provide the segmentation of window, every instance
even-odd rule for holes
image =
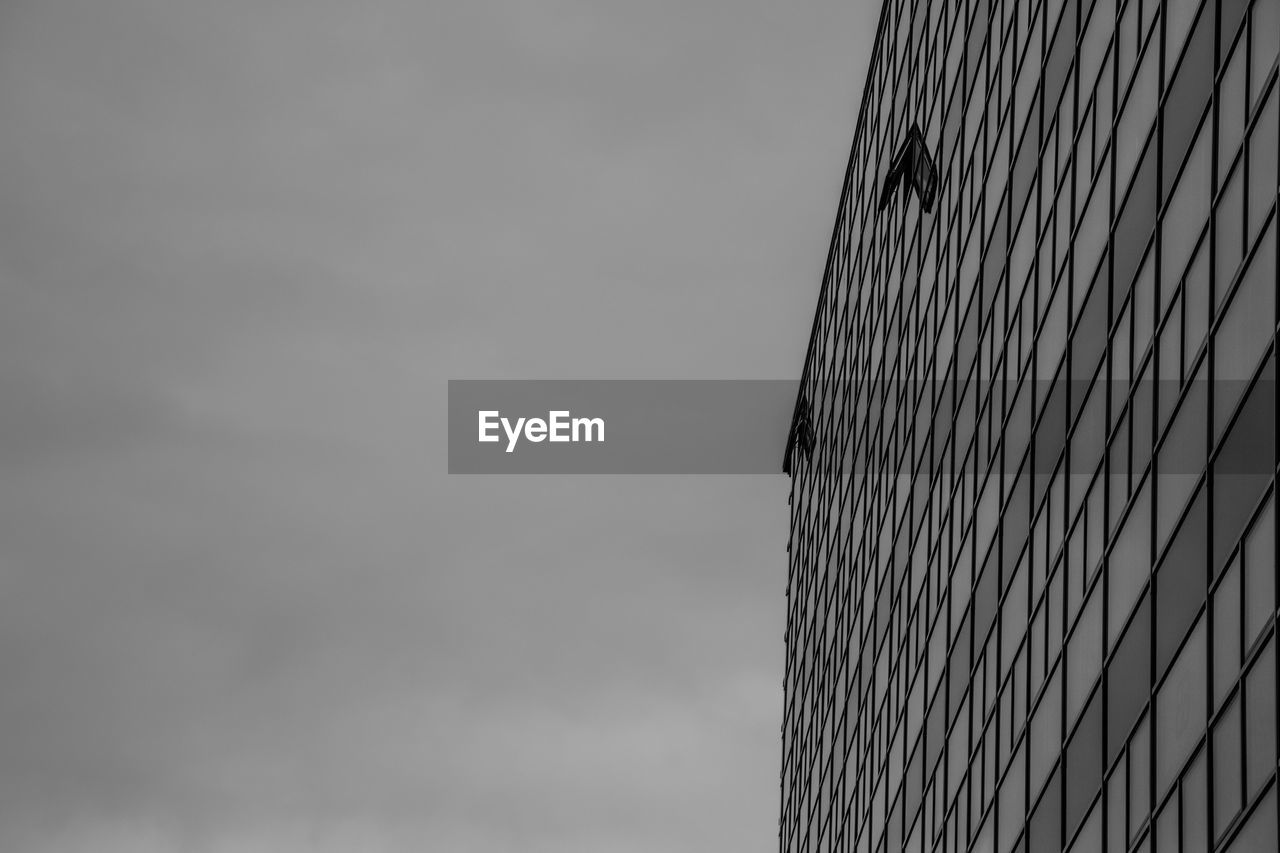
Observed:
[[[1240,809],[1242,802],[1242,764],[1240,730],[1240,705],[1238,697],[1233,699],[1213,727],[1213,776],[1214,804],[1213,813],[1214,837],[1218,839],[1229,826]]]
[[[1107,843],[1106,847],[1107,851],[1126,849],[1126,813],[1127,783],[1126,762],[1122,759],[1116,766],[1108,780],[1106,796],[1108,809]]]
[[[1134,504],[1117,538],[1109,560],[1109,635],[1115,638],[1144,584],[1151,567],[1150,546],[1150,490],[1144,489],[1143,494]]]
[[[1165,280],[1175,282],[1180,279],[1202,228],[1209,218],[1209,204],[1212,196],[1210,178],[1212,135],[1207,130],[1198,136],[1192,153],[1175,189],[1163,222],[1162,267]]]
[[[1275,230],[1273,226],[1251,260],[1215,334],[1215,429],[1219,437],[1226,425],[1232,406],[1244,391],[1245,383],[1252,377],[1259,358],[1274,336],[1276,303]]]
[[[1250,797],[1274,775],[1276,769],[1277,725],[1276,684],[1274,646],[1273,642],[1258,659],[1247,676],[1246,689],[1245,753],[1246,759],[1246,798]]]
[[[1245,77],[1246,62],[1244,44],[1235,47],[1226,63],[1226,71],[1219,86],[1217,100],[1219,139],[1219,170],[1222,174],[1231,163],[1244,138],[1246,108],[1245,101],[1246,92]]]
[[[1151,809],[1150,771],[1151,765],[1150,736],[1150,716],[1146,715],[1142,719],[1129,742],[1128,766],[1129,796],[1129,837],[1130,843],[1135,840]]]
[[[1264,491],[1270,483],[1274,460],[1274,436],[1275,432],[1273,362],[1269,361],[1260,381],[1253,385],[1215,460],[1214,481],[1214,568],[1220,567],[1233,550]]]
[[[1068,647],[1067,660],[1067,725],[1072,725],[1101,670],[1102,640],[1101,624],[1102,620],[1102,584],[1097,584],[1094,589],[1073,634]]]
[[[1280,6],[1273,0],[1255,0],[1252,7],[1252,16],[1250,24],[1251,50],[1250,84],[1249,89],[1250,103],[1256,103],[1262,91],[1262,86],[1267,80],[1277,57],[1277,49],[1280,45]]]
[[[1279,102],[1274,88],[1264,113],[1254,128],[1249,140],[1249,175],[1248,232],[1250,242],[1260,231],[1276,197],[1278,148],[1280,143],[1277,138],[1277,106]]]
[[[1240,560],[1233,560],[1213,595],[1214,639],[1214,684],[1213,695],[1215,708],[1219,707],[1236,683],[1242,665],[1241,648],[1241,603]]]
[[[1144,597],[1131,623],[1119,643],[1107,669],[1108,688],[1107,727],[1107,740],[1112,754],[1107,757],[1108,764],[1114,759],[1114,755],[1124,744],[1130,731],[1147,703],[1150,692],[1150,598]]]
[[[1215,286],[1218,292],[1219,307],[1229,292],[1239,265],[1243,258],[1246,234],[1243,226],[1244,202],[1243,194],[1244,168],[1238,165],[1226,180],[1222,196],[1215,210],[1214,228],[1216,257],[1215,266]]]
[[[1065,807],[1066,829],[1069,838],[1084,816],[1103,780],[1102,745],[1103,717],[1103,706],[1100,690],[1094,693],[1066,749],[1065,783]]]
[[[1028,837],[1030,850],[1060,850],[1062,846],[1060,820],[1061,814],[1059,785],[1060,779],[1059,772],[1055,773],[1036,807],[1029,823]]]
[[[1201,618],[1176,659],[1158,693],[1156,701],[1156,790],[1160,796],[1177,776],[1205,727],[1206,683],[1206,648],[1204,622]]]
[[[1183,779],[1181,795],[1182,803],[1182,850],[1191,853],[1210,849],[1208,834],[1208,797],[1206,763],[1206,750],[1202,748]]]
[[[1243,827],[1226,849],[1226,853],[1255,853],[1255,851],[1272,851],[1278,849],[1276,805],[1276,788],[1273,787],[1261,803],[1253,810]]]
[[[1190,37],[1186,53],[1168,88],[1164,116],[1164,170],[1166,191],[1188,148],[1212,92],[1213,82],[1214,25],[1213,4],[1205,4]],[[1175,54],[1170,54],[1170,63]]]
[[[1274,496],[1255,521],[1246,537],[1244,552],[1245,587],[1244,596],[1246,604],[1244,648],[1249,649],[1260,633],[1266,628],[1275,612],[1275,581],[1276,559],[1274,505]]]
[[[1207,383],[1200,381],[1191,384],[1165,437],[1159,456],[1159,488],[1157,492],[1157,549],[1168,538],[1205,466],[1208,413],[1208,394]],[[1161,395],[1173,396],[1178,383],[1164,382],[1159,387]]]

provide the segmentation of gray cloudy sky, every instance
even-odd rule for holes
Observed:
[[[445,381],[451,377],[783,378],[798,375],[878,5],[841,0],[781,3],[717,0],[306,1],[4,0],[0,13],[0,849],[10,853],[294,853],[298,851],[766,851],[775,849],[786,513],[785,478],[451,478],[445,474]]]

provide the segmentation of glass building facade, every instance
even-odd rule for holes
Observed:
[[[791,489],[780,832],[782,852],[1277,851],[1276,359],[1280,0],[885,0],[831,243],[787,452]],[[937,177],[929,207],[908,184],[884,194],[885,177],[911,127],[918,125]]]

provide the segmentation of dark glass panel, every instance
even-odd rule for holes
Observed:
[[[1109,635],[1114,637],[1122,625],[1145,582],[1151,567],[1150,544],[1150,489],[1144,488],[1141,496],[1136,500],[1119,533],[1108,562],[1109,626]]]
[[[1201,117],[1212,93],[1214,78],[1212,71],[1214,64],[1214,20],[1212,4],[1205,4],[1190,35],[1186,52],[1169,87],[1164,114],[1164,191],[1167,192],[1190,145]]]
[[[1183,779],[1181,795],[1182,803],[1182,849],[1188,853],[1209,850],[1208,825],[1208,796],[1206,762],[1207,749],[1202,748]]]
[[[1156,541],[1158,550],[1168,536],[1206,464],[1206,448],[1208,421],[1208,391],[1206,381],[1196,381],[1191,384],[1165,436],[1159,455],[1159,481]],[[1162,396],[1176,394],[1176,384],[1164,381],[1158,388]]]
[[[1249,0],[1218,0],[1221,21],[1220,28],[1220,42],[1221,48],[1220,55],[1224,55],[1237,34],[1249,6]]]
[[[1130,731],[1148,701],[1150,689],[1150,598],[1144,596],[1132,622],[1121,639],[1107,668],[1108,697],[1107,720],[1108,766],[1123,746]]]
[[[1223,174],[1230,165],[1244,138],[1246,111],[1246,45],[1243,41],[1233,49],[1227,60],[1225,72],[1218,88],[1217,101],[1219,140],[1219,174]]]
[[[1129,784],[1129,840],[1133,841],[1150,812],[1151,804],[1150,774],[1151,766],[1150,735],[1150,724],[1151,718],[1148,714],[1142,720],[1129,742],[1129,766],[1128,770]]]
[[[1064,448],[1067,424],[1067,383],[1060,378],[1051,387],[1048,399],[1044,401],[1041,418],[1036,428],[1035,439],[1035,467],[1038,472],[1048,472]]]
[[[1105,284],[1105,276],[1099,276],[1088,296],[1084,306],[1080,312],[1072,337],[1072,377],[1078,379],[1090,379],[1105,349],[1107,338],[1107,296]]]
[[[1213,788],[1214,792],[1213,815],[1214,837],[1219,838],[1237,814],[1242,804],[1242,763],[1240,733],[1240,703],[1238,697],[1233,699],[1213,727]]]
[[[1214,512],[1213,567],[1220,567],[1234,548],[1261,495],[1271,480],[1270,472],[1274,466],[1275,408],[1273,360],[1269,360],[1260,380],[1254,384],[1214,463]]]
[[[1049,851],[1062,849],[1060,793],[1060,779],[1059,772],[1055,771],[1030,820],[1028,838],[1030,851]]]
[[[1251,796],[1275,773],[1277,762],[1277,717],[1274,642],[1271,642],[1259,657],[1247,675],[1246,688],[1245,752],[1246,758],[1246,798]]]
[[[997,567],[994,562],[989,559],[975,588],[973,608],[974,636],[977,643],[985,642],[987,634],[995,618],[999,588]]]
[[[1118,764],[1107,781],[1107,803],[1108,809],[1106,841],[1108,850],[1121,850],[1126,848],[1126,809],[1127,785],[1126,762],[1122,760]]]
[[[1250,23],[1251,51],[1250,89],[1249,94],[1251,104],[1256,102],[1276,60],[1278,47],[1280,47],[1280,5],[1273,0],[1255,0],[1252,7],[1252,18]],[[1274,164],[1275,150],[1274,146],[1271,152]]]
[[[1011,196],[1015,221],[1020,215],[1029,199],[1035,173],[1039,161],[1037,145],[1037,135],[1033,130],[1024,136],[1016,156],[1012,173]]]
[[[1213,595],[1214,631],[1214,708],[1219,707],[1235,684],[1242,664],[1241,645],[1241,583],[1240,560],[1233,560]]]
[[[1246,539],[1244,549],[1246,614],[1245,619],[1245,649],[1250,648],[1257,637],[1268,625],[1276,610],[1275,587],[1276,558],[1273,497],[1252,525]]]
[[[1276,790],[1274,786],[1264,799],[1249,816],[1244,826],[1226,849],[1226,853],[1272,853],[1280,848],[1280,841],[1277,836]]]
[[[1277,106],[1280,102],[1273,91],[1264,114],[1255,126],[1249,140],[1249,170],[1248,229],[1246,233],[1251,239],[1259,232],[1276,198],[1277,178],[1277,159],[1280,154],[1280,143],[1277,124]]]
[[[1067,834],[1071,834],[1084,816],[1089,805],[1101,784],[1103,775],[1102,750],[1102,738],[1103,724],[1101,690],[1094,693],[1086,709],[1081,716],[1079,725],[1071,738],[1066,751],[1066,770],[1065,813]]]
[[[1055,109],[1067,79],[1075,51],[1075,29],[1074,14],[1069,10],[1062,18],[1061,22],[1054,34],[1052,42],[1047,52],[1047,59],[1043,73],[1044,89],[1044,101],[1048,109]]]
[[[1204,729],[1206,720],[1207,672],[1205,620],[1200,619],[1170,668],[1167,678],[1159,688],[1156,701],[1156,790],[1158,796],[1162,795],[1177,776]]]
[[[986,37],[988,26],[988,11],[985,3],[982,3],[976,14],[968,35],[968,45],[966,61],[966,91],[971,88],[980,65],[979,61]]]
[[[1112,250],[1114,261],[1113,270],[1115,287],[1122,292],[1127,292],[1134,275],[1137,271],[1150,235],[1156,221],[1157,210],[1155,145],[1149,145],[1136,174],[1132,189],[1118,217]]]

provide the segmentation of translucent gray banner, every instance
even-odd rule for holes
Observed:
[[[459,474],[774,474],[779,472],[797,389],[794,381],[754,380],[450,380],[449,385],[449,472]]]
[[[1218,473],[1271,475],[1275,464],[1276,430],[1274,382],[1269,377],[1256,382],[1222,381],[1118,383],[1077,381],[982,382],[968,383],[915,381],[865,382],[823,386],[819,400],[807,400],[805,408],[815,448],[829,447],[835,433],[831,412],[865,428],[850,446],[867,441],[865,429],[915,442],[932,441],[931,452],[938,455],[947,442],[959,440],[966,449],[975,438],[984,471],[991,452],[1004,447],[1011,465],[1031,446],[1035,471],[1049,474],[1064,462],[1073,473],[1093,473],[1106,447],[1127,465],[1142,467],[1155,455],[1163,474],[1195,474],[1203,471],[1214,446]],[[450,474],[780,474],[799,386],[792,380],[451,380],[448,384],[448,461]],[[867,456],[865,446],[842,466],[856,476]],[[929,412],[926,419],[895,412]]]

